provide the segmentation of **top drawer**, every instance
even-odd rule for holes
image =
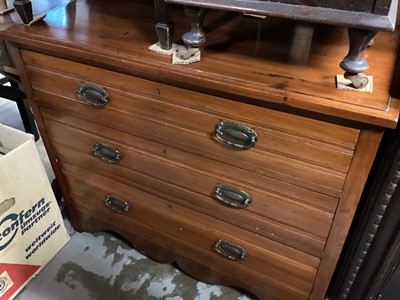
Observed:
[[[158,83],[94,67],[24,50],[22,52],[34,90],[34,96],[41,105],[59,106],[70,110],[94,122],[103,123],[107,121],[108,125],[151,140],[162,141],[168,145],[217,160],[271,178],[293,185],[302,187],[335,197],[340,195],[359,135],[359,130],[339,125],[268,109]],[[215,141],[215,129],[221,121],[234,122],[256,131],[257,141],[255,147],[240,152],[234,147],[226,147]],[[76,91],[82,80],[95,84],[104,89],[110,95],[110,101],[103,109],[94,106],[84,105],[76,99]],[[241,132],[231,130],[230,136],[241,140]]]

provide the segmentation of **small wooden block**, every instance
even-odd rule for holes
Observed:
[[[45,18],[47,14],[41,14],[43,15],[35,16],[34,16],[33,20],[28,23],[29,24],[25,24],[23,25],[30,26],[40,21]]]
[[[179,46],[178,44],[173,43],[171,49],[166,50],[161,48],[159,42],[157,42],[149,47],[148,49],[157,53],[159,53],[165,55],[173,55],[173,54]]]
[[[355,91],[372,93],[373,91],[373,76],[367,76],[369,81],[367,85],[364,88],[358,89],[353,86],[351,81],[347,79],[342,75],[336,75],[336,81],[337,89],[342,90]]]
[[[172,64],[191,64],[197,62],[199,62],[201,59],[201,54],[199,49],[197,52],[193,54],[190,58],[186,59],[182,59],[178,57],[177,58],[176,52],[173,53],[172,62]]]

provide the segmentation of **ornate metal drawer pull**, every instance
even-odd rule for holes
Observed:
[[[116,197],[111,195],[107,195],[105,199],[105,204],[110,208],[115,211],[119,213],[125,213],[129,211],[129,204],[125,201]]]
[[[244,248],[236,244],[230,242],[226,240],[219,239],[214,242],[214,248],[217,253],[226,258],[232,260],[237,261],[242,260],[246,257],[247,253]]]
[[[244,208],[248,207],[252,200],[251,196],[247,193],[247,192],[235,187],[227,185],[226,185],[219,184],[214,187],[213,196],[218,200],[232,207],[239,208]]]
[[[215,130],[215,134],[218,139],[223,142],[233,147],[238,149],[245,150],[255,146],[257,140],[257,136],[256,132],[252,129],[238,123],[232,122],[220,121],[216,123]]]
[[[88,104],[99,107],[104,107],[109,102],[110,98],[109,94],[102,88],[94,84],[88,83],[81,83],[79,87],[76,92],[78,99]]]
[[[95,145],[94,143],[92,150],[94,154],[95,155],[101,159],[109,163],[118,163],[123,157],[122,153],[117,149],[105,144],[100,143],[96,143]]]

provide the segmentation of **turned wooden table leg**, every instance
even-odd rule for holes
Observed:
[[[30,0],[15,0],[14,3],[14,7],[15,9],[18,13],[24,24],[29,24],[33,19],[33,17],[32,4]]]
[[[156,30],[158,38],[160,43],[160,47],[165,50],[171,49],[173,41],[174,28],[174,24],[171,20],[170,14],[170,10],[168,4],[163,0],[154,0],[155,9],[156,13]]]
[[[347,55],[340,64],[340,66],[345,72],[345,77],[352,81],[353,85],[357,88],[365,87],[368,83],[368,78],[361,72],[365,72],[369,67],[364,55],[364,51],[370,44],[377,32],[376,31],[361,29],[353,28],[349,28],[348,31],[349,35],[350,43],[349,51]]]
[[[177,54],[178,57],[182,59],[187,59],[191,57],[194,53],[198,52],[198,48],[205,44],[205,34],[203,30],[203,21],[206,13],[206,9],[195,7],[185,6],[185,12],[189,20],[190,26],[190,31],[183,34],[182,39],[185,44],[188,48],[179,48]]]
[[[183,42],[189,47],[201,47],[205,42],[205,34],[202,28],[206,10],[202,8],[191,7],[185,6],[185,12],[189,20],[190,26],[190,31],[184,34],[182,37]]]

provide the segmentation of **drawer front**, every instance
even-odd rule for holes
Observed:
[[[123,223],[133,228],[137,223],[146,228],[151,228],[169,238],[163,243],[170,243],[173,247],[173,253],[180,253],[189,247],[205,254],[220,268],[219,272],[229,272],[249,283],[253,280],[268,282],[281,296],[285,295],[280,299],[306,299],[311,290],[319,260],[301,252],[255,235],[205,215],[200,214],[181,206],[132,188],[111,179],[90,172],[83,169],[79,170],[64,163],[65,167],[64,173],[70,188],[70,192],[73,199],[75,208],[85,214],[94,214],[93,210],[99,211],[99,218],[113,220],[112,223]],[[228,259],[217,251],[221,249],[221,244],[215,245],[216,240],[224,240],[239,246],[234,248],[241,251],[226,252],[234,259]],[[125,202],[129,207],[128,211],[118,212],[120,204],[108,205],[105,200],[109,195],[119,199],[114,201]],[[87,203],[93,205],[93,209],[85,209]],[[242,258],[242,249],[247,254]],[[184,251],[183,255],[188,255],[188,252]],[[84,183],[81,178],[85,178]]]
[[[337,198],[341,192],[359,134],[359,130],[245,104],[160,84],[153,82],[43,55],[27,51],[23,51],[34,89],[35,97],[42,105],[54,105],[65,108],[76,114],[83,114],[89,121],[101,123],[107,122],[111,127],[118,128],[155,141],[163,140],[166,144],[225,163],[283,182],[319,192]],[[246,150],[239,150],[234,146],[227,146],[217,141],[216,130],[220,121],[236,123],[255,131],[257,135],[257,141],[254,147]],[[107,91],[110,101],[102,108],[83,104],[76,99],[76,91],[80,85],[82,79],[95,84]],[[232,134],[224,135],[242,140],[243,132],[234,130]]]
[[[112,133],[108,136],[96,135],[58,122],[48,118],[50,111],[42,108],[42,113],[48,133],[54,144],[58,159],[76,165],[117,178],[122,181],[129,177],[133,184],[138,184],[154,194],[165,194],[183,199],[190,208],[206,210],[210,214],[216,214],[226,222],[246,224],[256,233],[275,239],[279,239],[284,243],[295,243],[296,247],[317,255],[321,255],[332,222],[333,214],[275,194],[269,193],[239,181],[232,177],[223,176],[202,171],[186,165],[180,164],[163,155],[164,144],[151,145],[159,149],[157,156],[132,145],[138,145],[146,149],[147,140],[137,140],[128,147],[130,135],[124,136],[124,144],[114,141]],[[233,187],[242,190],[251,196],[252,200],[249,206],[242,209],[226,206],[216,200],[215,189],[221,183],[225,186]],[[93,154],[93,148],[94,144],[106,144],[118,150],[123,158],[116,164],[105,162]],[[105,128],[98,127],[98,132],[105,132]],[[232,198],[240,196],[235,192]],[[130,172],[137,174],[133,178]],[[231,191],[224,194],[229,196]]]

